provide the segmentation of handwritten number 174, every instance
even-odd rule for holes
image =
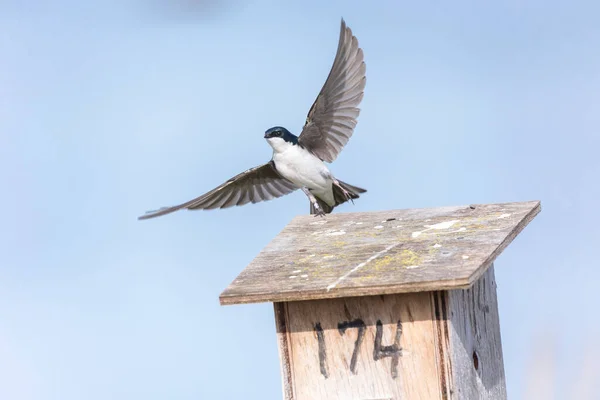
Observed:
[[[376,332],[373,353],[373,359],[377,361],[383,358],[391,357],[391,376],[395,379],[398,375],[398,367],[399,359],[402,354],[402,349],[400,346],[400,342],[402,331],[402,326],[401,321],[398,321],[394,343],[386,346],[382,345],[383,329],[383,324],[379,319],[376,323]],[[338,331],[340,335],[344,335],[348,329],[357,329],[357,335],[350,363],[350,370],[353,374],[357,374],[357,361],[366,331],[366,325],[362,319],[356,319],[352,321],[346,321],[338,323]],[[319,361],[321,374],[327,379],[329,376],[327,358],[327,353],[325,343],[324,333],[320,323],[314,325],[319,347]]]

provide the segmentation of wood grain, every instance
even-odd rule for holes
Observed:
[[[364,400],[369,399],[411,400],[506,399],[506,393],[493,266],[469,289],[333,299],[276,303],[277,325],[282,366],[284,400],[326,399]]]
[[[293,386],[293,379],[291,371],[290,338],[287,326],[287,309],[285,303],[274,303],[274,309],[279,353],[281,373],[283,393],[283,399],[288,400],[294,399],[291,389]]]
[[[451,326],[448,347],[448,351],[452,367],[452,384],[455,394],[452,398],[464,399],[498,400],[507,398],[500,330],[500,324],[498,312],[494,271],[493,265],[484,274],[470,289],[462,290],[452,290],[447,292],[447,316]]]
[[[318,219],[313,216],[301,216],[294,218],[272,242],[267,245],[251,263],[228,287],[220,296],[221,305],[269,301],[276,302],[454,289],[469,287],[486,269],[516,236],[541,210],[540,201],[527,202],[401,210],[361,213],[337,213]]]
[[[436,357],[435,333],[432,328],[431,301],[429,292],[409,294],[283,303],[286,308],[286,318],[291,373],[284,391],[284,398],[298,400],[311,399],[440,399]],[[394,343],[399,336],[398,354],[396,358],[382,350]],[[324,346],[320,346],[319,336],[315,330],[317,324],[322,329]],[[339,329],[354,321],[362,321],[351,328]],[[324,347],[326,357],[320,357],[320,347]],[[398,320],[401,326],[399,335]],[[359,326],[364,326],[362,333]],[[377,329],[381,331],[378,338]]]

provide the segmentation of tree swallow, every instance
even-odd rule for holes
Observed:
[[[333,208],[349,200],[357,199],[365,190],[336,179],[325,164],[334,161],[353,133],[360,110],[358,107],[363,97],[366,80],[366,66],[363,60],[363,52],[351,30],[342,19],[337,51],[332,67],[324,85],[310,109],[300,136],[296,136],[285,128],[277,126],[269,129],[265,132],[264,137],[273,150],[272,159],[267,163],[250,169],[228,180],[216,188],[199,197],[179,205],[148,212],[137,219],[147,219],[167,214],[184,208],[192,210],[225,208],[269,200],[291,193],[298,189],[302,190],[310,200],[310,213],[321,216],[332,212]]]

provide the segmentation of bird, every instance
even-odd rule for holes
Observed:
[[[296,136],[283,126],[275,126],[265,131],[264,137],[273,150],[271,161],[247,170],[233,177],[212,190],[194,199],[178,205],[147,212],[137,219],[143,220],[157,217],[183,209],[196,210],[220,209],[271,200],[291,193],[299,189],[303,191],[310,201],[310,214],[322,217],[332,212],[335,207],[348,201],[354,202],[366,190],[339,180],[334,176],[325,163],[332,163],[338,156],[353,134],[360,111],[359,106],[363,98],[366,84],[366,68],[363,52],[351,30],[342,17],[338,45],[333,64],[326,80],[308,113],[300,135]]]

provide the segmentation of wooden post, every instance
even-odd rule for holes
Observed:
[[[252,262],[220,296],[221,305],[269,301],[274,303],[284,396],[288,400],[343,399],[358,400],[409,399],[506,399],[506,391],[493,263],[497,256],[540,211],[540,202],[526,202],[363,213],[333,214],[321,219],[310,216],[296,217]]]

